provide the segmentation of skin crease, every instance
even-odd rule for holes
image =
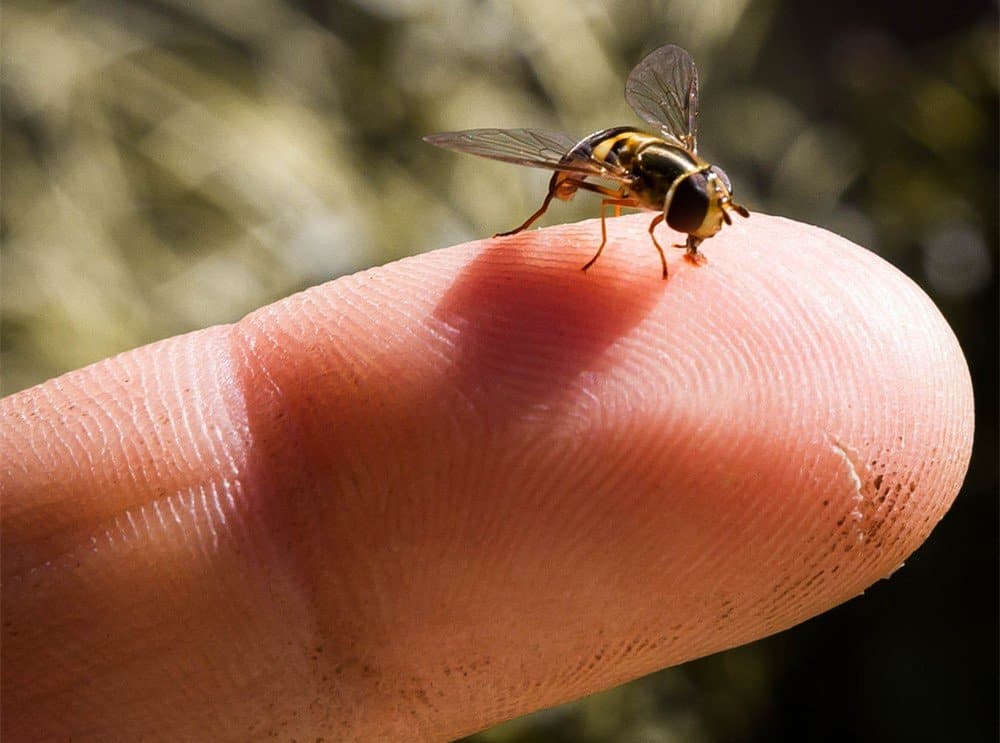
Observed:
[[[593,251],[600,226],[592,221],[460,245],[341,279],[262,309],[238,323],[163,341],[74,372],[0,401],[3,514],[3,739],[444,740],[787,628],[857,595],[898,567],[924,540],[958,493],[970,456],[973,422],[971,383],[962,353],[940,313],[912,282],[878,257],[820,229],[756,213],[703,244],[707,266],[691,266],[673,249],[666,283],[647,233],[648,213],[609,221],[609,247],[588,274],[578,270]],[[660,243],[682,241],[661,226]]]

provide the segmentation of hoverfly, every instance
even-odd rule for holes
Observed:
[[[647,229],[661,259],[663,279],[668,277],[667,261],[653,230],[664,220],[674,229],[687,234],[686,249],[685,257],[696,265],[704,260],[698,252],[699,243],[714,235],[726,224],[731,224],[730,210],[746,218],[750,212],[732,200],[732,184],[723,170],[697,156],[696,123],[698,100],[698,77],[695,62],[685,50],[669,44],[649,53],[629,74],[625,88],[625,99],[640,118],[660,129],[656,136],[626,125],[598,131],[577,142],[567,135],[532,129],[475,129],[424,136],[426,142],[443,148],[507,162],[554,171],[541,207],[519,226],[495,237],[513,235],[526,229],[546,211],[553,198],[570,200],[579,188],[601,194],[601,243],[595,255],[581,268],[585,271],[597,261],[606,243],[605,209],[612,205],[618,215],[622,206],[659,211]],[[615,183],[617,187],[604,186],[589,179],[599,179]]]

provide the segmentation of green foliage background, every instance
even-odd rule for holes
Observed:
[[[620,94],[627,71],[646,51],[671,41],[692,51],[702,73],[701,151],[726,169],[750,210],[782,214],[842,233],[885,257],[918,281],[942,308],[962,342],[975,378],[979,415],[976,453],[965,491],[949,516],[905,569],[865,597],[778,637],[657,674],[592,698],[510,723],[476,737],[488,741],[995,740],[997,715],[997,6],[986,0],[958,0],[926,13],[903,1],[803,3],[794,0],[546,1],[441,0],[7,1],[3,8],[2,360],[4,394],[140,344],[225,321],[302,288],[395,258],[508,229],[537,207],[547,174],[437,151],[419,140],[424,133],[480,126],[536,126],[581,135],[612,124],[637,123]],[[595,203],[584,197],[551,209],[544,224],[595,216]]]

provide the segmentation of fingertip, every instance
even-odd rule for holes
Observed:
[[[577,510],[579,530],[594,529],[587,564],[628,562],[633,574],[671,576],[664,595],[699,594],[697,585],[730,575],[734,592],[747,598],[743,613],[727,611],[726,637],[743,641],[794,623],[844,600],[889,572],[923,541],[957,494],[970,456],[972,425],[971,383],[961,350],[940,313],[914,283],[879,257],[825,230],[757,213],[702,244],[706,265],[691,265],[678,251],[670,254],[670,279],[662,282],[645,215],[610,220],[607,249],[587,273],[577,269],[593,254],[600,233],[596,220],[455,246],[336,282],[285,303],[264,325],[253,319],[275,351],[271,388],[249,383],[251,397],[276,386],[284,390],[283,408],[306,412],[294,456],[272,458],[310,471],[351,451],[371,484],[372,461],[398,470],[394,452],[405,448],[408,469],[432,468],[445,451],[453,477],[476,480],[511,512],[506,523],[552,545],[564,541],[559,524],[524,531],[524,519],[555,502],[579,509],[579,501],[618,504],[614,528],[593,509]],[[478,511],[458,490],[439,513]],[[722,612],[702,596],[687,608],[695,612]],[[660,662],[677,661],[702,640],[691,642]],[[328,431],[333,411],[349,439]],[[503,463],[517,451],[516,471]],[[338,380],[353,379],[349,395]],[[646,542],[625,526],[641,527]],[[689,568],[693,553],[702,572]],[[280,360],[297,359],[292,371]]]
[[[625,492],[647,492],[652,482],[705,493],[691,506],[746,534],[797,533],[803,541],[786,540],[787,553],[799,559],[809,543],[853,555],[825,596],[813,591],[813,612],[845,598],[891,570],[922,542],[956,496],[968,464],[972,433],[971,383],[963,355],[946,321],[918,286],[875,254],[818,228],[755,212],[701,245],[706,265],[693,265],[672,251],[669,281],[662,281],[645,214],[608,221],[608,246],[588,272],[578,270],[593,253],[600,234],[596,220],[455,246],[320,287],[247,322],[271,337],[257,348],[272,347],[284,402],[319,417],[301,452],[322,461],[328,446],[326,414],[348,414],[348,430],[377,432],[367,452],[392,452],[393,427],[419,410],[466,406],[459,455],[513,425],[523,441],[530,437],[522,423],[572,431],[565,451],[598,450],[601,464],[590,475],[614,478]],[[339,387],[325,394],[321,385],[301,385],[300,378],[339,380],[346,368],[361,399],[381,401],[377,410],[356,407]],[[567,454],[558,461],[568,476],[573,474],[574,459]],[[273,388],[250,383],[251,398]],[[522,470],[529,471],[533,453],[525,452]],[[631,466],[631,478],[616,474]]]

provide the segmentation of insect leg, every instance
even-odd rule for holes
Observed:
[[[581,180],[575,182],[576,187],[603,195],[613,199],[620,199],[624,202],[617,206],[638,206],[637,202],[633,199],[627,197],[628,190],[624,186],[617,189],[613,189],[596,184]],[[627,201],[632,203],[623,203]]]
[[[650,224],[648,230],[653,243],[657,250],[661,259],[662,271],[662,277],[665,281],[668,277],[668,270],[663,249],[658,242],[655,237],[654,231],[657,225],[664,221],[665,215],[661,212],[656,215]]]
[[[594,264],[601,254],[606,243],[607,238],[605,220],[605,208],[608,206],[614,206],[619,209],[622,206],[636,206],[635,200],[630,198],[604,198],[601,203],[601,221],[602,241],[595,255],[582,267],[582,271],[586,271]],[[590,190],[597,190],[595,188]]]
[[[684,256],[686,260],[694,265],[702,265],[708,261],[704,255],[698,252],[698,247],[703,240],[692,235],[688,235],[686,246],[677,246],[680,247],[686,247],[687,251]]]
[[[526,229],[544,214],[552,200],[556,195],[561,184],[560,177],[563,173],[556,171],[550,179],[549,188],[540,208],[534,213],[523,223],[510,231],[497,233],[494,237],[509,236],[520,232]]]

